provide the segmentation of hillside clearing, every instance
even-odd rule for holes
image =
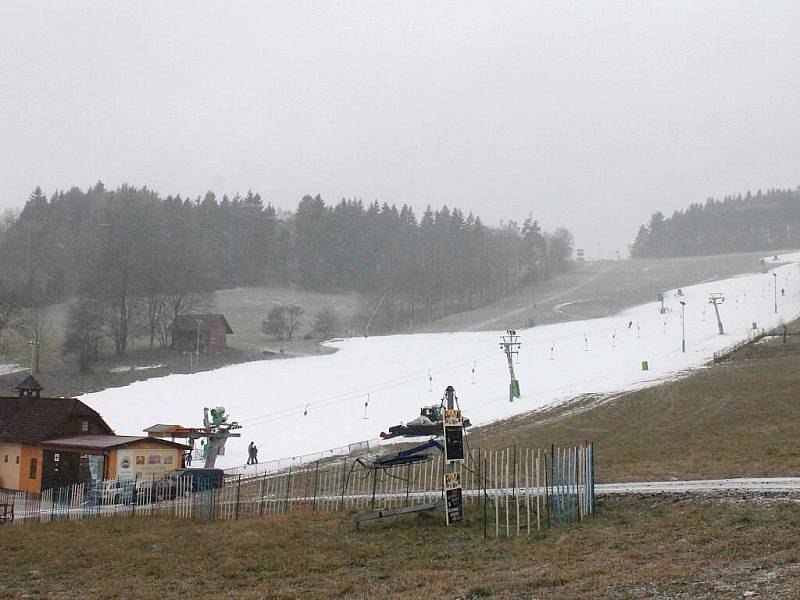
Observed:
[[[685,287],[666,292],[664,314],[654,300],[610,317],[542,325],[520,331],[523,346],[514,368],[521,385],[521,398],[508,402],[509,373],[507,360],[498,347],[498,332],[484,331],[349,338],[329,343],[340,352],[281,361],[260,361],[192,375],[174,375],[84,396],[85,401],[107,418],[110,424],[140,430],[157,422],[196,423],[201,406],[215,406],[223,397],[229,414],[242,425],[243,438],[231,439],[221,465],[231,467],[243,464],[248,440],[262,448],[264,459],[294,457],[377,438],[380,432],[417,416],[421,406],[438,402],[447,384],[455,387],[461,407],[474,425],[482,425],[569,400],[580,394],[606,394],[647,387],[678,376],[711,360],[714,353],[751,336],[754,322],[765,328],[800,314],[800,265],[800,253],[786,256],[789,263],[775,268],[772,272],[789,291],[778,303],[778,314],[774,313],[773,298],[765,286],[773,284],[774,275],[754,274]],[[724,292],[729,300],[722,311],[727,335],[719,335],[713,311],[707,308],[710,292]],[[682,315],[680,302],[685,302],[687,352],[681,352]]]

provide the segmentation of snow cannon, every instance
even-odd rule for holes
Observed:
[[[407,423],[390,427],[388,433],[384,432],[379,433],[382,439],[388,439],[396,437],[437,436],[442,435],[443,427],[443,406],[441,404],[437,405],[424,406],[420,410],[420,415]],[[464,428],[471,425],[469,419],[463,419]]]

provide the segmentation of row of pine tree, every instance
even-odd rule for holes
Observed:
[[[774,250],[800,246],[800,187],[793,189],[772,189],[764,193],[728,196],[720,200],[708,199],[705,204],[693,204],[685,211],[676,211],[671,218],[665,218],[661,212],[654,213],[648,225],[642,225],[631,248],[631,256],[636,258],[649,257],[669,257],[707,255],[760,250]]]
[[[31,194],[23,210],[0,227],[0,253],[6,258],[0,266],[0,287],[18,292],[21,303],[43,305],[73,298],[95,299],[107,305],[120,332],[117,350],[124,352],[131,304],[147,305],[147,299],[169,297],[172,303],[186,295],[239,286],[290,285],[318,291],[356,291],[368,298],[383,298],[382,318],[376,329],[427,320],[488,302],[520,285],[541,280],[569,267],[573,242],[566,229],[547,234],[530,217],[520,226],[512,221],[497,227],[485,227],[480,218],[453,208],[427,209],[419,218],[410,207],[346,200],[329,206],[319,197],[304,196],[293,213],[281,213],[254,193],[218,198],[210,191],[200,198],[162,197],[152,190],[124,185],[112,191],[100,183],[84,191],[76,187],[47,197],[39,187]]]

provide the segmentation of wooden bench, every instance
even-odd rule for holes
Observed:
[[[422,504],[399,508],[391,509],[385,509],[360,513],[353,518],[354,529],[358,530],[361,523],[367,521],[375,520],[407,514],[418,514],[444,508],[444,504],[440,501]]]

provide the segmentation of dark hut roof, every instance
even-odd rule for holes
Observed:
[[[190,446],[166,440],[144,436],[91,435],[82,435],[43,441],[42,446],[71,449],[87,449],[102,450],[131,445],[136,442],[145,441],[150,444],[154,444],[172,448],[177,448],[183,450],[189,450]]]
[[[15,389],[22,391],[41,391],[45,388],[31,375],[30,375],[17,385]]]
[[[97,421],[110,434],[114,433],[97,412],[76,398],[36,398],[0,397],[0,442],[8,442],[34,444],[72,432],[67,430],[70,417],[90,417]]]
[[[200,331],[208,332],[213,325],[221,321],[225,328],[227,334],[233,334],[233,331],[225,318],[223,314],[187,314],[179,317],[174,321],[171,327],[173,330],[184,331],[197,331],[197,320],[201,320],[200,327]]]

